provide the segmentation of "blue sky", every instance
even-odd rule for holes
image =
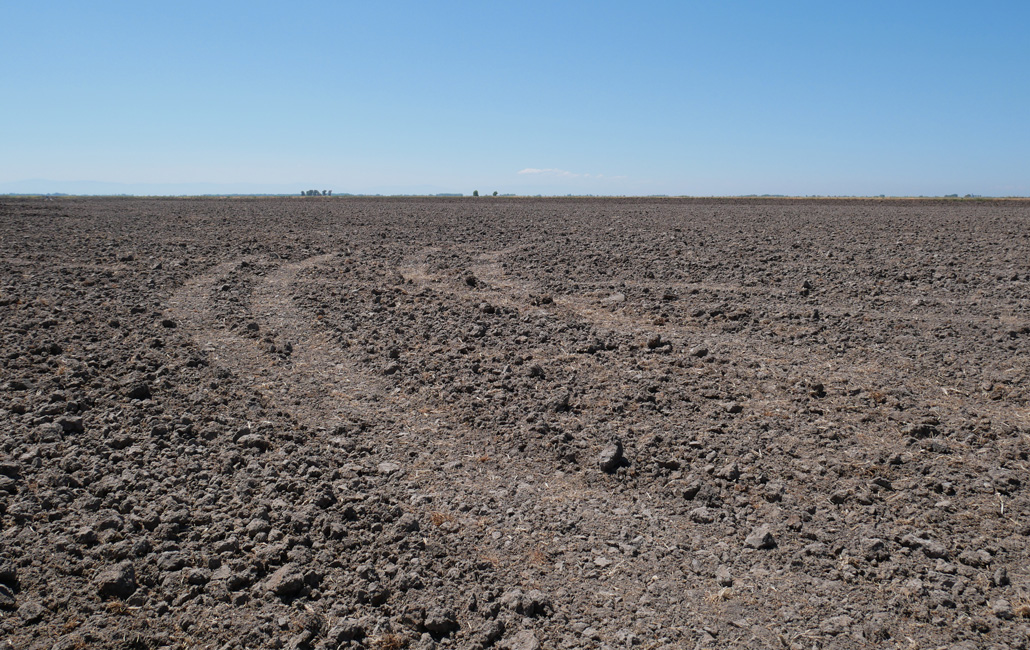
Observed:
[[[459,192],[637,194],[1030,195],[1030,3],[1024,2],[404,2],[39,2],[0,2],[0,191],[67,191],[94,180],[97,191],[157,192],[288,191],[317,187],[357,193]]]

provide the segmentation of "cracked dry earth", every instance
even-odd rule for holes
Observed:
[[[1018,202],[567,199],[1,199],[0,212],[0,648],[500,648],[1026,648],[1030,632],[1028,369],[1030,365],[1030,203]]]

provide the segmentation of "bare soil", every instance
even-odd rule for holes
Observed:
[[[1026,648],[1030,642],[1030,408],[1030,203],[1017,201],[865,201],[569,199],[297,199],[0,199],[0,643],[12,648],[502,648]]]

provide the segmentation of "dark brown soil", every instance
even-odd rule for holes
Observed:
[[[0,642],[11,648],[508,648],[1026,648],[1030,634],[1030,409],[1030,202],[449,199],[4,199],[0,200]]]

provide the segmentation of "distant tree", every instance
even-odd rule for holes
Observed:
[[[493,194],[494,197],[498,196],[498,191],[494,191]]]
[[[328,195],[331,196],[332,196],[332,190],[328,190]]]
[[[478,197],[479,195],[479,194],[478,190],[474,190],[473,195],[473,197]]]

